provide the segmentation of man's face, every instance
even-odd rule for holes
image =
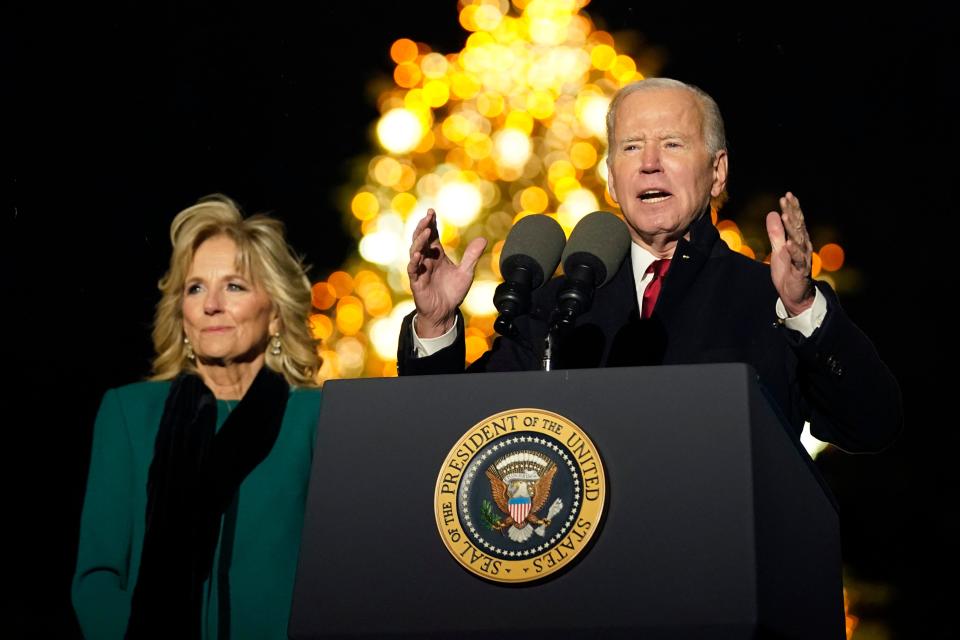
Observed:
[[[724,189],[727,171],[726,151],[721,151],[714,157],[709,156],[703,135],[702,116],[698,101],[691,92],[681,89],[657,89],[634,92],[622,100],[616,113],[614,148],[609,150],[609,191],[622,210],[634,241],[649,247],[659,240],[676,240],[686,234],[687,229],[709,202],[711,196],[718,196]]]

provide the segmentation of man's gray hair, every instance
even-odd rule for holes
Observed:
[[[727,148],[724,124],[718,105],[711,96],[698,87],[674,79],[662,77],[653,77],[631,83],[621,88],[614,97],[609,106],[606,117],[608,152],[608,159],[612,160],[613,151],[615,147],[615,121],[617,110],[621,102],[629,95],[638,91],[673,89],[680,89],[690,91],[696,98],[701,110],[703,125],[703,135],[707,149],[711,157],[715,156],[717,152]]]

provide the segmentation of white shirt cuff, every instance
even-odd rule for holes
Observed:
[[[454,343],[458,336],[458,330],[459,320],[443,335],[433,338],[420,338],[417,334],[415,329],[417,316],[415,315],[411,324],[411,332],[417,358],[426,357],[432,355]]]
[[[818,289],[815,289],[815,298],[812,306],[797,316],[789,317],[782,300],[778,298],[776,305],[776,313],[778,317],[785,325],[789,329],[800,332],[805,338],[809,338],[822,324],[827,312],[827,303],[825,298]]]

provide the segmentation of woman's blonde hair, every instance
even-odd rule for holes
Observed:
[[[170,236],[173,250],[168,271],[158,283],[162,296],[157,306],[152,335],[156,355],[153,361],[153,380],[170,380],[183,371],[196,371],[196,366],[188,357],[185,343],[182,308],[185,282],[196,251],[204,241],[217,236],[226,236],[237,245],[237,268],[267,293],[281,320],[280,340],[281,344],[280,355],[274,355],[269,348],[265,354],[265,363],[271,369],[283,375],[289,384],[299,386],[316,386],[315,376],[321,364],[316,349],[317,342],[312,336],[308,326],[308,316],[311,309],[310,284],[301,261],[286,243],[283,224],[262,214],[244,219],[236,203],[226,196],[216,194],[199,199],[198,203],[180,212],[171,223]]]

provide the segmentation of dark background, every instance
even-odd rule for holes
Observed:
[[[461,50],[465,39],[454,0],[410,3],[349,2],[241,7],[231,2],[95,5],[11,9],[0,51],[11,64],[2,84],[6,116],[3,233],[4,354],[9,366],[5,394],[10,527],[15,533],[12,617],[27,636],[70,637],[76,633],[69,595],[93,419],[103,390],[144,377],[150,357],[149,329],[158,280],[169,256],[168,225],[175,213],[210,191],[227,192],[249,212],[270,210],[287,224],[290,240],[320,279],[341,264],[354,245],[342,225],[342,189],[352,183],[351,160],[373,151],[370,127],[377,117],[369,82],[390,75],[389,45],[399,36],[425,42],[443,53]],[[859,586],[858,612],[866,625],[879,620],[896,637],[948,637],[957,595],[957,485],[950,463],[959,442],[944,399],[954,389],[947,346],[954,314],[951,303],[956,212],[948,191],[956,176],[956,35],[951,16],[915,6],[898,13],[838,14],[836,8],[736,14],[714,9],[651,9],[646,2],[603,0],[586,7],[597,23],[611,32],[635,31],[617,41],[647,69],[697,84],[715,96],[726,117],[732,170],[724,216],[755,225],[786,189],[799,195],[815,239],[840,241],[861,286],[842,294],[843,305],[873,340],[902,385],[907,429],[895,447],[875,457],[826,453],[817,460],[840,502],[847,580]]]

